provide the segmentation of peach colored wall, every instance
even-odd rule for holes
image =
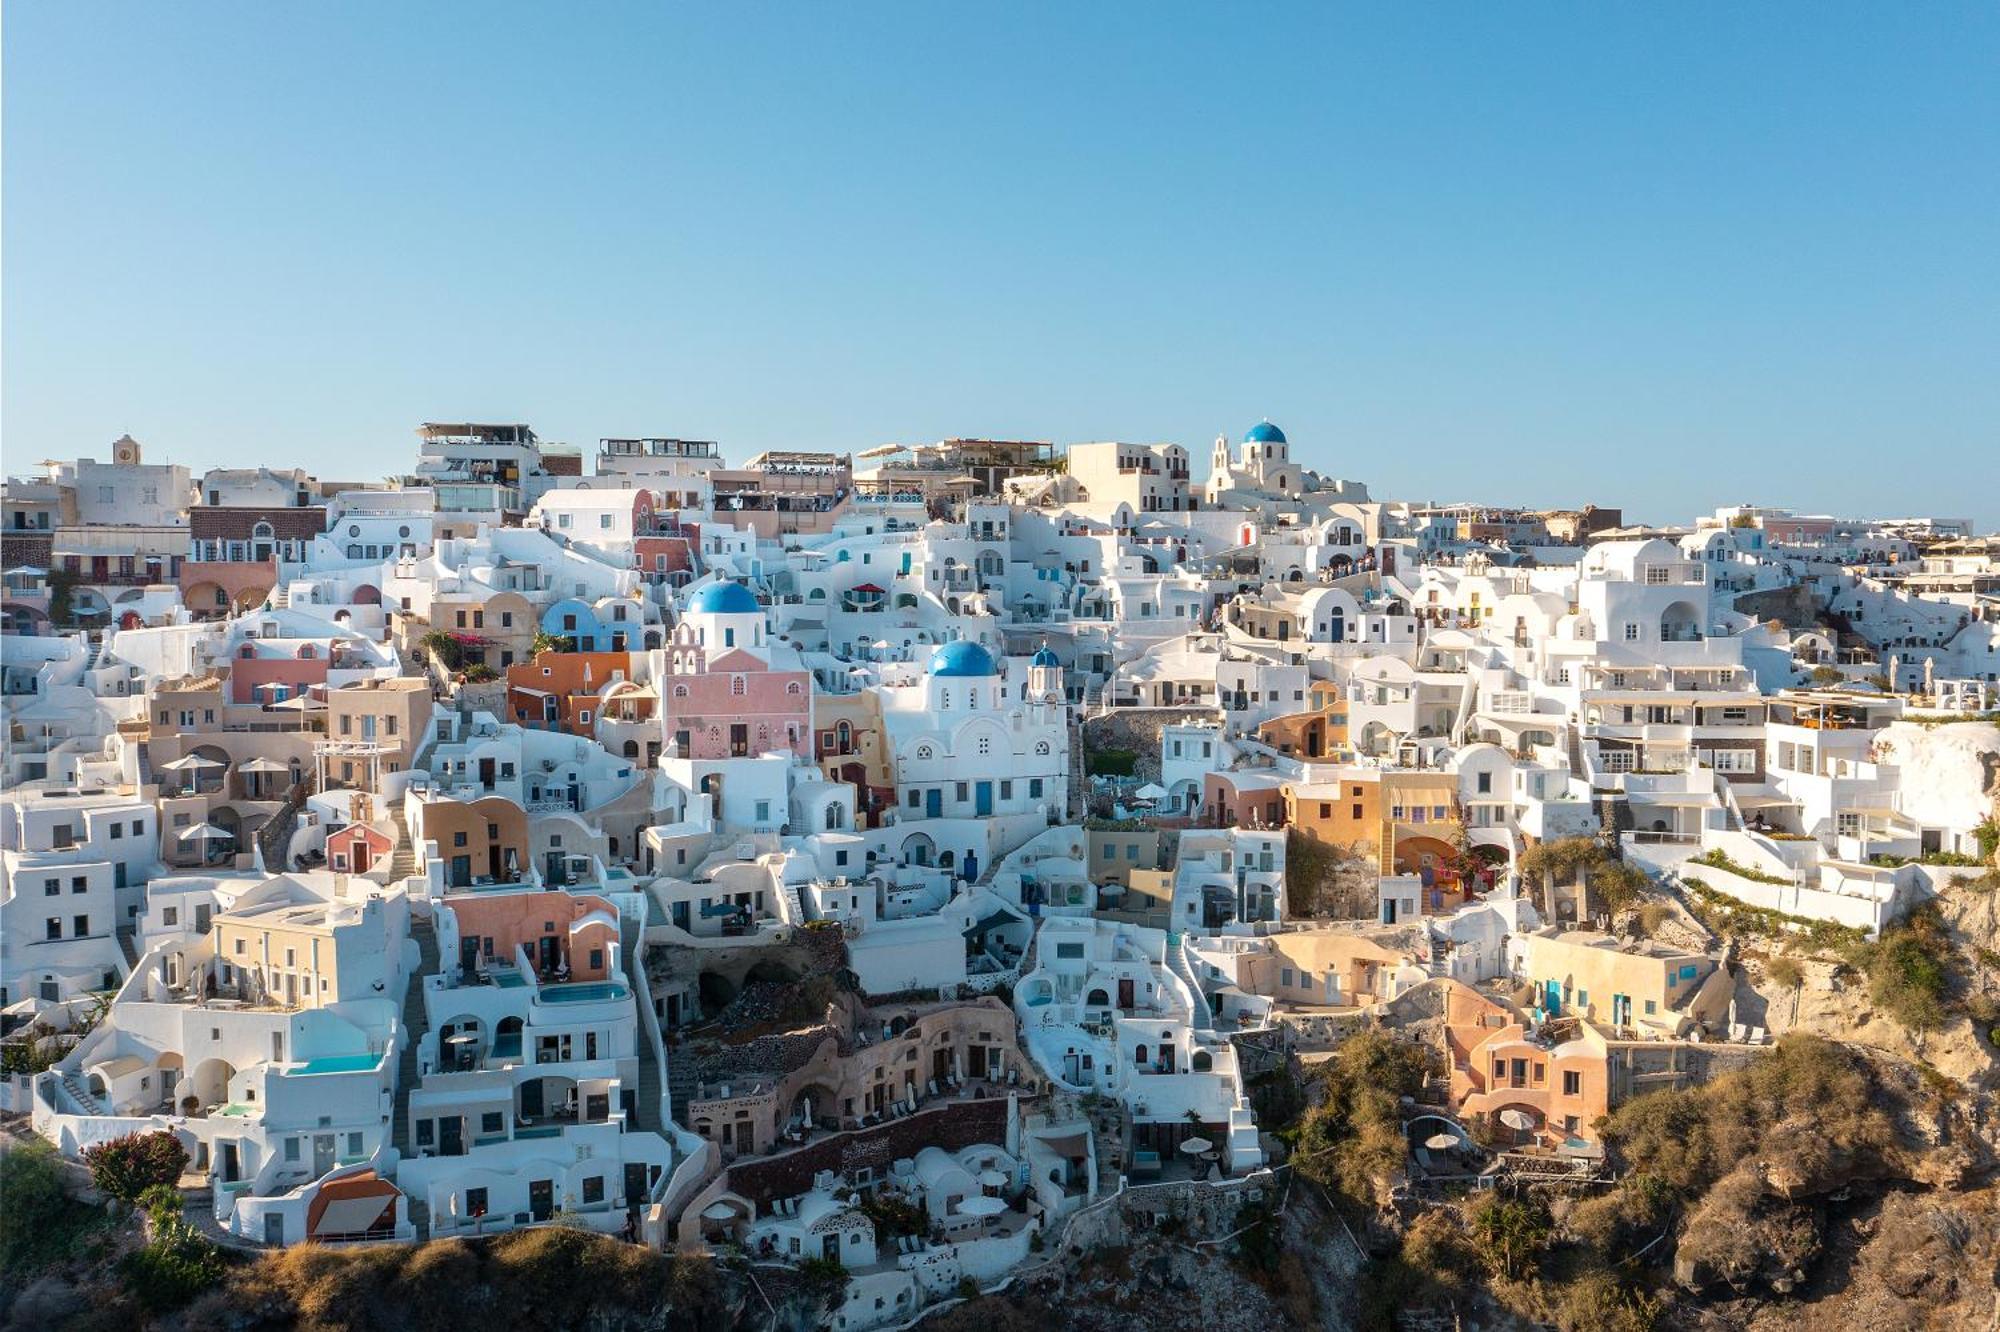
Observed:
[[[461,938],[492,938],[491,956],[512,960],[519,946],[528,946],[531,957],[537,955],[538,940],[556,936],[570,965],[571,980],[601,980],[610,977],[611,946],[616,940],[616,928],[593,923],[572,935],[572,924],[596,909],[617,918],[614,908],[602,898],[556,891],[448,896],[443,905],[456,915]],[[602,948],[603,965],[593,969],[588,965],[591,948]]]

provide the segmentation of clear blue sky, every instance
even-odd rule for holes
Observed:
[[[1748,499],[1815,510],[1947,512],[2000,524],[2000,8],[1989,4],[1242,6],[200,3],[17,0],[4,8],[4,438],[8,467],[100,449],[123,431],[190,466],[265,461],[366,478],[410,465],[422,419],[524,419],[554,441],[640,433],[718,438],[734,460],[766,447],[850,449],[953,435],[1180,441],[1196,450],[1267,415],[1285,426],[1302,461],[1396,497],[1617,505],[1654,520]]]

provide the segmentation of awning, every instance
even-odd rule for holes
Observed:
[[[1699,792],[1643,792],[1627,791],[1629,803],[1658,807],[1681,808],[1699,808],[1712,807],[1717,803],[1711,794]]]
[[[178,836],[180,840],[235,837],[233,833],[209,823],[202,823],[179,831]]]
[[[1738,807],[1746,809],[1753,809],[1787,807],[1795,806],[1798,802],[1792,799],[1781,796],[1753,794],[1740,794],[1735,797]]]
[[[1083,1157],[1088,1151],[1088,1137],[1080,1132],[1055,1136],[1045,1137],[1038,1139],[1058,1155],[1069,1157]]]
[[[388,1211],[394,1207],[395,1193],[348,1198],[336,1198],[328,1202],[314,1227],[315,1235],[337,1235],[365,1233],[381,1222]]]
[[[1015,922],[1018,918],[1006,911],[994,911],[962,931],[963,937],[972,938],[982,936],[992,929]]]
[[[237,772],[244,773],[289,774],[289,769],[286,765],[270,759],[259,756],[237,765]]]
[[[198,754],[191,753],[179,759],[160,765],[164,770],[179,771],[190,771],[198,768],[226,766],[222,761],[205,757]]]
[[[523,686],[510,686],[511,691],[545,698],[554,696],[549,691]]]

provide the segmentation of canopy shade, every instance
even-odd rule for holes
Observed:
[[[1454,1134],[1445,1132],[1433,1135],[1426,1140],[1424,1145],[1431,1150],[1446,1150],[1454,1148],[1460,1144],[1460,1139]]]
[[[395,1194],[371,1194],[362,1197],[335,1198],[328,1202],[314,1229],[317,1235],[341,1235],[366,1233],[385,1219],[385,1213],[394,1206]]]
[[[179,771],[189,771],[199,768],[225,766],[224,762],[193,753],[191,753],[179,759],[160,765],[164,770]]]
[[[1208,1139],[1200,1137],[1191,1137],[1182,1141],[1179,1146],[1179,1151],[1192,1155],[1199,1155],[1212,1149],[1213,1145]]]
[[[1500,1112],[1499,1118],[1504,1126],[1517,1131],[1524,1131],[1532,1129],[1535,1123],[1534,1117],[1528,1112],[1520,1109],[1508,1109]]]
[[[209,823],[201,823],[179,831],[178,839],[185,840],[234,837],[234,833]]]
[[[244,773],[289,774],[289,768],[285,764],[259,756],[237,765],[237,772]]]
[[[985,1195],[977,1195],[963,1200],[958,1204],[958,1210],[961,1214],[978,1217],[987,1217],[996,1216],[1008,1210],[1008,1205],[1004,1199]]]

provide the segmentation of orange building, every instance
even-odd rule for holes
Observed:
[[[1457,821],[1457,777],[1451,773],[1425,770],[1354,769],[1342,772],[1336,782],[1288,785],[1285,789],[1286,822],[1323,842],[1352,847],[1378,860],[1380,873],[1387,875],[1439,872],[1453,860]]]
[[[632,653],[620,651],[586,652],[549,651],[537,655],[531,662],[519,663],[507,668],[507,707],[513,720],[526,727],[557,730],[593,739],[604,687],[619,679],[632,679]]]
[[[1573,1020],[1545,1023],[1541,1039],[1529,1040],[1524,1023],[1509,1009],[1460,984],[1447,987],[1445,1034],[1452,1065],[1450,1076],[1453,1102],[1464,1117],[1486,1120],[1499,1142],[1550,1147],[1598,1141],[1595,1123],[1610,1111],[1610,1052],[1604,1038],[1589,1024]],[[1506,1111],[1520,1112],[1530,1125],[1516,1128],[1501,1118]]]
[[[420,805],[414,835],[419,842],[433,842],[446,866],[446,882],[449,887],[469,887],[479,882],[510,883],[521,880],[530,858],[526,811],[502,796],[488,796],[469,802],[446,798],[427,800]]]
[[[1309,710],[1271,719],[1258,727],[1257,736],[1260,741],[1284,754],[1310,759],[1344,759],[1351,756],[1347,730],[1347,710],[1345,696],[1340,686],[1328,681],[1312,681],[1308,689]]]
[[[536,971],[546,978],[566,968],[571,981],[610,980],[617,966],[618,923],[616,910],[602,897],[553,891],[456,894],[441,903],[455,918],[459,965],[471,970],[493,962],[511,963],[523,948]]]

